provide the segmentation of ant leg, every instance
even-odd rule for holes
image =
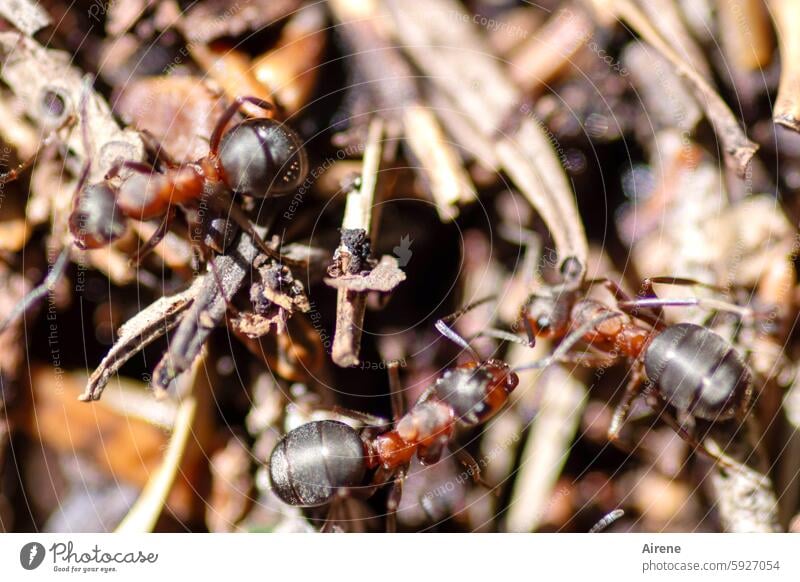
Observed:
[[[745,320],[750,320],[754,319],[756,315],[752,309],[748,307],[742,307],[731,302],[707,298],[696,298],[698,297],[672,299],[655,297],[651,298],[638,299],[630,302],[622,302],[618,303],[618,307],[627,313],[634,311],[642,307],[665,307],[669,306],[690,307],[701,307],[717,311],[732,313]]]
[[[57,136],[58,132],[65,128],[74,124],[76,120],[74,116],[70,115],[57,127],[50,130],[47,136],[43,139],[34,153],[25,160],[18,164],[17,167],[0,174],[0,185],[16,180],[20,174],[30,167],[45,149],[51,145],[53,141]],[[85,106],[86,92],[83,92],[81,98],[81,111],[85,111]],[[84,138],[86,132],[84,123]],[[90,151],[87,147],[86,152]],[[85,120],[85,112],[83,118]]]
[[[399,505],[402,498],[403,488],[403,482],[406,476],[407,468],[401,468],[398,472],[393,481],[391,489],[388,495],[387,502],[386,528],[388,533],[396,533],[397,529],[397,523],[396,516]]]
[[[480,467],[478,463],[464,448],[454,449],[450,448],[451,451],[459,462],[464,466],[474,483],[490,490],[493,488],[486,482],[482,479]]]
[[[175,216],[174,210],[171,209],[164,217],[163,221],[159,225],[157,229],[150,238],[146,241],[144,245],[138,248],[135,256],[130,259],[129,265],[134,268],[140,267],[143,261],[156,247],[163,239],[169,230],[170,225]]]
[[[240,96],[235,98],[233,102],[222,115],[219,119],[214,129],[210,138],[210,151],[212,155],[217,155],[219,144],[225,128],[244,103],[251,103],[269,112],[275,110],[274,104],[253,96]]]
[[[140,129],[139,132],[142,137],[146,147],[154,153],[156,160],[170,167],[176,167],[180,165],[164,148],[161,142],[157,139],[153,133],[146,129]]]
[[[585,281],[584,288],[588,288],[596,284],[601,284],[613,295],[616,302],[620,309],[633,316],[646,322],[655,328],[663,327],[662,321],[663,314],[660,308],[655,310],[655,312],[646,311],[642,311],[638,308],[626,309],[626,306],[636,301],[617,283],[607,278],[599,278]],[[652,292],[652,286],[650,286],[648,291],[644,293],[649,297]]]
[[[316,410],[328,410],[333,413],[365,424],[370,426],[377,427],[387,426],[390,424],[387,419],[374,415],[350,409],[336,405],[328,408],[324,407],[317,407]]]
[[[688,278],[667,276],[660,276],[658,277],[651,277],[645,278],[642,282],[642,288],[647,296],[656,297],[654,290],[654,284],[658,284],[693,287],[699,287],[714,291],[725,296],[729,296],[728,292],[725,288]]]
[[[615,409],[607,435],[608,440],[616,444],[619,440],[621,429],[628,417],[633,403],[637,397],[641,394],[641,390],[644,379],[644,375],[640,369],[633,372],[622,399]]]
[[[267,256],[289,267],[305,268],[308,266],[308,262],[291,259],[282,254],[278,251],[269,247],[255,229],[252,222],[242,209],[227,196],[221,195],[218,197],[211,197],[212,205],[219,211],[231,219],[250,236],[256,246]]]
[[[393,422],[396,425],[405,412],[405,406],[399,374],[399,367],[397,361],[392,361],[387,364],[387,370],[389,378],[389,386],[391,399]]]
[[[554,363],[562,361],[572,348],[581,341],[586,334],[604,321],[615,318],[626,317],[622,312],[608,311],[584,323],[580,326],[569,333],[561,342],[551,355],[531,363],[518,366],[512,369],[513,372],[520,372],[535,369],[540,369],[545,368]]]
[[[6,330],[11,323],[21,316],[45,297],[53,285],[61,278],[65,271],[68,264],[70,246],[63,248],[52,268],[41,284],[30,291],[11,311],[2,323],[0,323],[0,333]]]
[[[34,162],[49,143],[43,143],[34,153],[15,167],[1,174],[0,175],[0,186],[18,179],[19,175],[34,163]]]
[[[663,412],[661,417],[676,433],[694,449],[708,457],[713,461],[728,470],[735,470],[739,469],[735,464],[720,454],[711,451],[674,418],[669,412]]]
[[[607,368],[617,363],[618,359],[606,353],[574,352],[565,355],[560,361],[562,363],[572,364],[592,368]]]
[[[323,523],[319,530],[319,533],[338,533],[339,528],[336,524],[338,511],[340,503],[335,501],[330,504]]]

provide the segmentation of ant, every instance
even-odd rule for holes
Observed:
[[[265,244],[244,212],[230,200],[228,192],[239,193],[259,198],[285,193],[300,185],[308,173],[307,155],[297,134],[287,126],[269,118],[248,119],[226,128],[244,103],[252,103],[268,112],[275,108],[272,104],[255,97],[245,96],[236,98],[219,119],[210,138],[208,155],[194,162],[178,164],[157,148],[157,156],[165,167],[163,173],[146,164],[132,161],[120,161],[113,165],[103,181],[86,185],[90,167],[87,161],[78,179],[69,225],[76,246],[82,249],[95,249],[108,246],[124,234],[126,219],[146,220],[165,217],[157,231],[138,253],[135,264],[154,248],[167,232],[170,222],[174,216],[173,205],[179,205],[199,220],[199,209],[204,200],[221,215],[227,212],[229,217],[249,234],[264,253],[291,266],[298,265]],[[66,268],[68,249],[64,249],[47,278],[0,324],[0,331],[45,295],[47,290]],[[0,184],[15,179],[29,164],[29,160],[0,177]],[[206,245],[219,252],[224,252],[224,243],[214,244],[213,235],[204,239]],[[117,187],[112,182],[124,168],[132,172]],[[83,123],[83,140],[88,144],[87,128]],[[87,96],[83,95],[81,107],[85,115]]]
[[[246,119],[225,130],[228,124],[246,102],[268,111],[274,109],[272,104],[255,97],[236,98],[219,119],[211,135],[208,155],[194,162],[178,164],[158,149],[165,170],[161,174],[147,164],[130,161],[121,161],[112,166],[104,181],[83,188],[81,183],[69,221],[77,246],[83,249],[101,248],[116,240],[124,231],[124,218],[147,220],[167,216],[160,228],[146,246],[149,250],[160,241],[172,216],[171,209],[174,204],[194,210],[205,196],[216,210],[230,213],[230,217],[258,241],[268,255],[275,257],[275,251],[266,246],[256,234],[249,220],[237,206],[231,204],[226,192],[246,194],[256,198],[285,193],[297,187],[305,178],[308,172],[307,155],[296,133],[285,125],[269,118]],[[109,183],[124,169],[131,170],[131,174],[116,188]]]
[[[554,286],[531,296],[523,307],[521,317],[531,346],[537,337],[562,338],[562,342],[551,356],[534,363],[516,368],[515,372],[544,367],[554,362],[565,361],[595,367],[611,365],[623,359],[633,360],[631,377],[622,399],[615,409],[608,433],[609,441],[616,442],[636,398],[644,392],[652,404],[660,402],[670,406],[689,423],[696,419],[713,422],[735,419],[743,421],[753,396],[752,373],[740,354],[727,340],[706,327],[690,323],[667,324],[653,310],[668,306],[704,306],[713,310],[733,313],[743,319],[757,316],[752,310],[725,301],[709,298],[658,298],[654,291],[654,284],[697,286],[725,294],[724,289],[689,279],[677,277],[655,277],[643,280],[641,296],[633,300],[615,283],[607,279],[586,280],[572,285]],[[709,451],[670,415],[664,413],[663,417],[682,438],[717,461],[727,464],[720,456]],[[616,310],[599,301],[586,296],[587,292],[593,284],[602,284],[616,297]],[[578,353],[569,351],[580,341],[595,351]]]
[[[369,497],[383,484],[393,481],[387,504],[387,529],[395,530],[394,518],[402,493],[402,484],[414,455],[424,464],[433,464],[439,461],[443,452],[453,441],[456,424],[472,427],[486,422],[504,406],[519,380],[507,363],[497,359],[483,360],[466,341],[446,323],[477,304],[473,304],[437,322],[436,329],[468,351],[472,359],[447,370],[420,396],[408,412],[401,415],[401,395],[397,361],[388,366],[394,419],[390,425],[372,417],[373,424],[359,431],[342,422],[330,420],[312,421],[292,430],[277,443],[269,458],[269,472],[273,490],[282,501],[292,506],[313,507],[327,505],[360,489],[364,497]],[[477,466],[470,457],[472,467],[477,477]],[[381,426],[390,426],[388,430],[381,431]]]

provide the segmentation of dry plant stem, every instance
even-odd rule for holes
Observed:
[[[379,108],[386,111],[386,116],[397,116],[402,124],[405,140],[415,159],[422,167],[421,175],[427,182],[441,219],[446,222],[458,216],[458,205],[476,200],[476,192],[458,154],[446,136],[433,112],[422,103],[415,79],[416,75],[397,48],[392,45],[384,23],[380,20],[376,2],[355,2],[351,0],[333,0],[329,3],[340,24],[339,29],[351,47],[360,72],[366,77],[369,89],[375,96]]]
[[[774,106],[773,121],[800,133],[800,4],[795,0],[772,0],[770,5],[774,18],[778,39],[781,58],[781,75],[777,98]]]
[[[171,340],[169,348],[153,372],[152,386],[158,396],[163,396],[169,385],[177,376],[188,370],[199,355],[203,346],[214,329],[224,321],[229,301],[243,285],[254,261],[260,251],[249,234],[243,232],[239,235],[237,244],[226,254],[214,257],[207,273],[201,276],[202,281],[195,300],[182,318],[180,324]],[[212,269],[216,269],[217,277]]]
[[[742,177],[746,174],[748,164],[759,147],[747,139],[740,126],[738,121],[722,99],[702,76],[680,56],[664,38],[641,9],[632,0],[590,0],[600,14],[610,14],[625,21],[638,35],[662,54],[672,65],[678,74],[688,81],[699,103],[704,110],[707,117],[713,125],[723,145],[726,163]]]
[[[728,469],[720,466],[715,468],[711,476],[711,482],[714,490],[724,531],[739,533],[762,533],[782,531],[778,518],[778,503],[771,479],[768,475],[768,461],[756,440],[755,420],[749,416],[742,425],[734,422],[714,427],[713,432],[703,440],[710,452],[717,454],[720,452],[720,445],[724,445],[725,459],[735,465],[736,469]]]
[[[470,178],[452,144],[446,137],[433,112],[422,104],[416,104],[406,108],[403,115],[403,122],[406,139],[417,161],[423,166],[437,210],[442,221],[450,221],[458,215],[458,206],[475,200],[477,196],[472,186]]]
[[[727,60],[735,71],[747,72],[758,71],[767,66],[771,59],[774,45],[771,27],[764,0],[717,0],[716,5],[719,17],[719,29],[722,39],[722,44]]]
[[[176,295],[160,298],[128,321],[120,328],[116,342],[89,378],[85,391],[78,399],[84,401],[99,400],[110,378],[134,355],[176,326],[180,317],[196,297],[201,287],[202,278],[198,277],[189,289]]]
[[[504,530],[514,532],[525,532],[534,531],[546,516],[547,508],[553,496],[559,494],[553,490],[566,460],[570,453],[570,448],[581,419],[588,395],[586,383],[575,372],[574,367],[555,365],[527,380],[529,393],[535,390],[538,403],[538,412],[523,448],[519,471],[515,478]],[[535,358],[529,349],[519,346],[514,346],[519,361],[528,362]]]
[[[78,123],[68,124],[56,133],[74,154],[79,165],[91,160],[90,182],[102,180],[114,163],[120,160],[143,161],[144,147],[138,132],[121,129],[113,117],[105,99],[93,90],[80,70],[70,65],[72,60],[69,54],[61,51],[46,49],[34,40],[11,32],[0,33],[0,58],[4,59],[0,75],[25,106],[27,114],[46,132],[60,127],[71,115]],[[85,151],[82,135],[84,123],[90,137],[89,152]],[[90,92],[86,101],[86,119],[82,119],[81,108],[82,97],[86,91]]]
[[[658,29],[663,37],[669,39],[675,49],[698,74],[707,79],[712,78],[711,70],[703,50],[697,43],[695,39],[685,25],[683,15],[679,6],[674,0],[649,0],[640,4],[643,10]]]
[[[568,66],[576,54],[584,46],[591,36],[593,24],[586,11],[576,7],[561,9],[549,18],[542,28],[518,46],[509,57],[509,74],[516,84],[526,92],[542,90]]]
[[[371,240],[375,234],[373,211],[382,151],[383,121],[376,116],[370,124],[364,155],[360,187],[351,191],[347,197],[344,216],[341,230],[358,230],[366,233]],[[332,359],[337,365],[345,367],[358,365],[362,330],[366,306],[367,293],[338,288],[335,332],[332,348]]]
[[[168,496],[180,468],[183,457],[192,432],[192,427],[195,416],[196,404],[194,397],[189,396],[183,399],[177,410],[171,436],[162,463],[149,480],[138,499],[126,516],[118,526],[115,531],[119,533],[147,533],[152,532],[164,508]],[[197,363],[204,362],[201,358]]]
[[[800,488],[797,483],[800,478],[800,375],[796,372],[792,382],[783,399],[783,407],[787,421],[785,429],[781,433],[785,438],[786,443],[780,455],[781,461],[780,470],[778,476],[778,488],[781,494],[781,523],[788,523],[795,514],[800,506]]]
[[[449,0],[430,0],[422,12],[410,3],[397,0],[383,0],[390,12],[394,25],[394,34],[415,63],[462,114],[473,122],[478,132],[492,143],[496,158],[540,215],[550,231],[562,261],[568,257],[576,257],[585,267],[587,255],[587,244],[583,226],[577,211],[574,193],[541,124],[528,109],[520,108],[522,95],[487,47],[459,3]],[[519,128],[503,134],[510,118]]]
[[[38,149],[40,138],[39,134],[31,124],[27,122],[17,109],[21,109],[21,105],[16,98],[4,92],[0,97],[0,136],[4,141],[15,148],[20,159],[24,160],[34,155]]]
[[[22,32],[29,36],[31,36],[41,29],[51,24],[50,18],[48,14],[38,3],[31,0],[4,0],[0,2],[0,15],[11,23]]]

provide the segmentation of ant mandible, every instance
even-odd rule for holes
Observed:
[[[497,359],[483,360],[466,341],[445,323],[465,310],[436,322],[436,328],[444,335],[466,349],[471,355],[471,360],[446,370],[418,399],[408,412],[401,414],[400,387],[396,361],[388,366],[394,417],[389,429],[380,432],[385,423],[375,423],[359,431],[342,422],[331,420],[312,421],[292,430],[277,443],[269,459],[269,472],[273,490],[282,501],[293,506],[310,507],[327,505],[344,496],[361,494],[367,498],[384,484],[391,481],[392,487],[387,504],[388,529],[394,529],[394,518],[402,493],[402,484],[414,455],[425,465],[439,462],[443,452],[452,442],[456,425],[476,426],[487,421],[501,409],[518,383],[518,377],[505,362]]]

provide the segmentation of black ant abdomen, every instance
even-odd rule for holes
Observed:
[[[273,490],[283,502],[295,506],[310,507],[328,504],[340,492],[357,486],[363,482],[368,466],[364,444],[357,431],[345,424],[337,421],[325,420],[307,423],[291,431],[276,445],[269,459],[269,473]]]
[[[749,403],[752,381],[749,369],[735,348],[713,331],[695,324],[682,323],[670,326],[653,337],[644,354],[644,362],[647,378],[657,386],[663,399],[678,410],[705,420],[718,421],[733,418],[745,409]]]
[[[126,230],[125,218],[116,203],[116,193],[106,182],[100,182],[85,187],[75,198],[74,207],[69,219],[69,228],[75,239],[76,245],[82,249],[95,249],[107,246],[122,236]]]
[[[218,155],[226,184],[236,192],[260,198],[276,193],[284,193],[298,187],[305,178],[308,172],[307,156],[298,135],[285,125],[270,119],[248,119],[234,126],[224,134],[220,143]]]

